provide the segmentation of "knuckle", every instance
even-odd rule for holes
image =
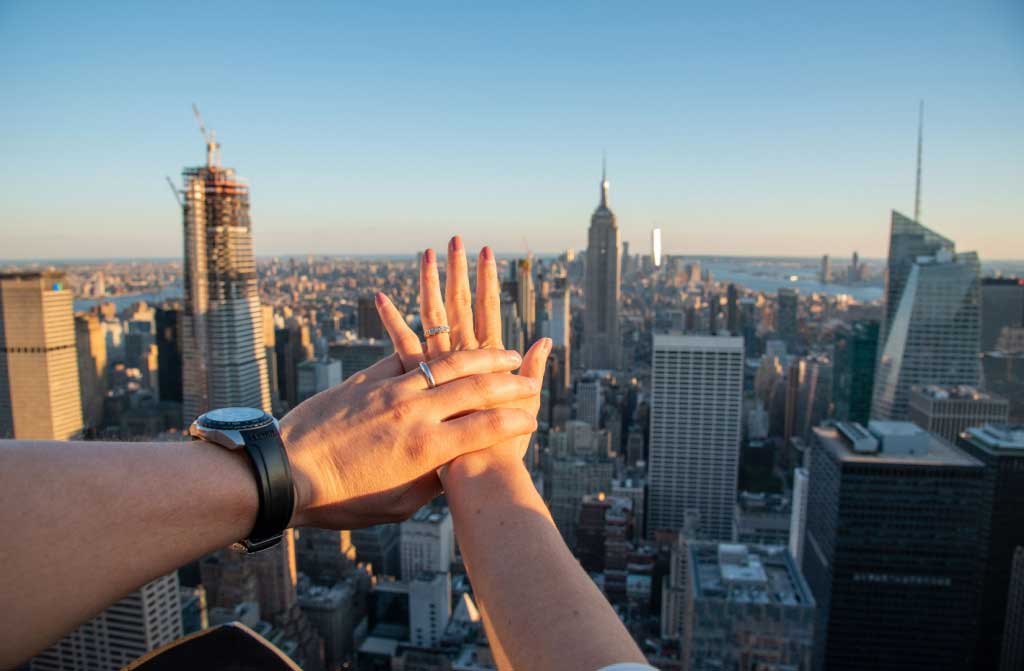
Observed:
[[[508,426],[507,414],[499,410],[493,410],[487,414],[486,419],[489,430],[496,433],[501,433],[507,430]]]
[[[390,404],[390,411],[392,420],[397,423],[403,423],[412,416],[413,412],[412,403],[406,400],[395,400]]]

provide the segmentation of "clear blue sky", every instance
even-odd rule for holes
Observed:
[[[1024,4],[1019,0],[945,2],[773,3],[548,3],[344,3],[48,3],[7,1],[0,6],[0,258],[169,256],[181,253],[180,217],[164,178],[203,161],[204,149],[189,106],[195,100],[222,143],[224,162],[250,181],[257,253],[396,253],[444,243],[449,232],[461,231],[472,246],[488,241],[502,252],[543,251],[584,246],[589,216],[597,202],[601,152],[607,150],[613,209],[633,250],[647,250],[650,226],[662,226],[667,251],[681,253],[885,255],[889,208],[912,212],[917,101],[926,100],[923,222],[988,258],[1024,258]]]

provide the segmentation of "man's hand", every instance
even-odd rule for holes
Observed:
[[[430,390],[425,377],[418,367],[403,375],[397,354],[348,379],[344,384],[321,393],[299,405],[281,421],[281,431],[296,482],[296,508],[291,525],[336,528],[355,528],[405,519],[441,491],[435,470],[458,456],[529,435],[536,427],[535,413],[510,405],[537,397],[541,385],[537,380],[506,374],[520,365],[521,358],[517,352],[494,349],[446,353],[429,364],[438,386]]]

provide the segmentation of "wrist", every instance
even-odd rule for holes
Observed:
[[[518,451],[500,446],[463,455],[450,462],[447,468],[440,472],[442,483],[446,491],[472,481],[486,481],[500,486],[503,482],[507,483],[522,478],[531,479]]]
[[[294,507],[292,517],[288,526],[293,527],[304,526],[314,499],[314,488],[311,474],[312,470],[303,457],[303,450],[299,449],[298,444],[301,433],[297,428],[291,412],[279,421],[280,436],[291,469],[294,491]]]

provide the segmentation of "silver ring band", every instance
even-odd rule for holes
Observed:
[[[419,369],[423,374],[426,379],[429,389],[434,389],[437,385],[435,379],[432,373],[430,368],[427,363],[420,361],[419,364]]]
[[[433,327],[425,330],[425,337],[429,338],[429,337],[443,333],[447,333],[450,332],[450,327],[446,325],[439,326]]]

